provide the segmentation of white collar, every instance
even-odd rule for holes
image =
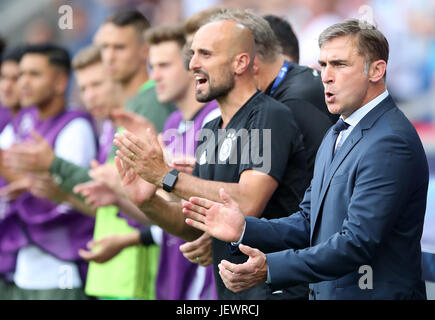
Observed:
[[[382,101],[386,98],[389,94],[387,90],[384,91],[384,92],[376,97],[360,108],[353,112],[350,116],[346,118],[345,122],[349,124],[350,126],[355,127],[364,116],[368,113]],[[342,118],[342,116],[339,117]]]

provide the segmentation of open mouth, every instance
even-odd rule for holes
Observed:
[[[325,99],[327,103],[331,103],[335,101],[335,94],[329,91],[326,91],[325,94]]]
[[[196,88],[197,90],[200,89],[205,86],[205,85],[208,81],[207,77],[203,75],[199,74],[196,74],[195,77],[196,84]]]

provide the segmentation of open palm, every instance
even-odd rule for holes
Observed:
[[[239,206],[223,189],[220,189],[219,193],[223,203],[218,203],[207,199],[195,197],[189,198],[190,201],[183,204],[183,212],[187,215],[186,223],[193,227],[208,233],[212,236],[223,241],[230,242],[237,242],[241,237],[245,223],[243,212],[240,211]]]
[[[126,195],[134,204],[139,205],[147,201],[156,193],[157,187],[154,185],[147,182],[137,175],[134,170],[126,165],[121,164],[121,160],[117,157],[115,157],[115,163],[121,179],[123,188]]]

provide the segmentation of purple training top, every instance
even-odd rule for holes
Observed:
[[[86,247],[86,243],[92,238],[94,223],[93,219],[84,215],[64,204],[56,204],[46,199],[38,198],[27,192],[21,195],[15,202],[15,212],[8,218],[13,222],[9,222],[7,233],[0,238],[0,251],[8,253],[16,252],[23,246],[32,243],[61,260],[76,262],[80,269],[83,280],[87,264],[78,256],[78,249]],[[91,122],[90,116],[80,111],[64,111],[51,118],[40,121],[38,118],[33,129],[44,137],[53,148],[58,134],[68,123],[77,118],[84,118]],[[23,140],[28,139],[29,135],[24,135]],[[23,133],[18,131],[17,135],[19,136]],[[15,129],[20,130],[19,125]],[[89,143],[96,143],[96,140]]]
[[[21,226],[19,218],[16,211],[16,201],[11,201],[6,197],[0,197],[0,274],[5,275],[15,270],[17,252],[19,248],[28,244],[27,238]],[[10,122],[13,126],[15,135],[15,141],[21,141],[25,135],[28,135],[36,123],[37,117],[37,110],[34,108],[29,108],[23,109],[14,116],[9,113],[9,110],[0,108],[0,133]],[[9,183],[0,176],[0,188],[5,186]]]

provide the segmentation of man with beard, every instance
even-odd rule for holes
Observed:
[[[219,273],[227,288],[237,293],[260,283],[268,283],[275,289],[298,283],[310,283],[310,299],[346,300],[351,299],[409,300],[426,299],[425,284],[421,277],[421,239],[426,208],[429,173],[425,152],[414,126],[397,107],[386,89],[385,79],[389,50],[388,42],[384,35],[372,25],[358,19],[349,19],[326,28],[319,36],[319,59],[328,110],[341,118],[327,133],[318,151],[313,178],[298,212],[283,218],[269,220],[244,217],[237,204],[222,190],[225,206],[203,199],[191,198],[191,202],[185,204],[185,211],[192,220],[185,221],[225,241],[236,242],[242,251],[249,253],[250,259],[242,265],[221,261]]]
[[[118,147],[116,163],[123,180],[125,192],[131,197],[144,187],[145,180],[186,200],[195,195],[205,195],[219,202],[219,189],[224,187],[238,200],[248,216],[271,217],[278,207],[286,211],[296,208],[305,188],[309,182],[309,171],[306,164],[306,157],[301,134],[288,108],[257,90],[254,78],[253,64],[255,53],[254,37],[247,28],[233,21],[218,19],[201,27],[195,35],[192,42],[190,68],[194,74],[196,82],[196,99],[202,103],[216,99],[222,115],[206,125],[202,132],[197,151],[197,162],[192,176],[170,168],[164,163],[162,150],[151,133],[146,141],[141,141],[131,133],[116,134],[114,143]],[[168,202],[155,194],[142,199],[135,198],[135,202],[148,217],[168,232],[190,241],[196,239],[201,233],[185,224],[180,202]],[[301,298],[300,293],[285,289],[278,292],[273,292],[263,283],[245,292],[236,294],[226,289],[219,276],[217,267],[222,258],[243,263],[248,259],[245,255],[234,256],[227,250],[226,243],[213,238],[213,262],[219,299],[278,299]]]
[[[175,104],[178,110],[170,115],[165,124],[162,136],[168,156],[168,162],[175,167],[179,167],[179,159],[190,158],[194,156],[196,146],[195,135],[208,122],[220,115],[216,101],[205,104],[195,100],[195,82],[192,74],[183,67],[182,50],[185,43],[184,30],[179,26],[161,26],[147,30],[146,35],[147,42],[150,48],[149,59],[151,70],[150,76],[156,83],[156,90],[159,101],[163,103],[171,102]],[[158,244],[160,248],[159,266],[156,287],[156,298],[160,300],[179,300],[216,299],[212,266],[206,268],[198,265],[198,254],[194,255],[190,261],[184,257],[178,248],[185,243],[181,239],[162,231],[159,227],[153,226],[139,232],[111,237],[102,240],[107,244],[100,249],[101,254],[110,259],[128,246]],[[75,190],[91,201],[103,201],[107,199],[120,203],[113,191],[91,183],[77,186]],[[201,256],[200,263],[207,266],[211,264],[211,239],[207,234],[197,240],[203,247],[208,248],[209,255]],[[137,122],[136,127],[131,127],[137,135],[142,130],[140,120],[131,118],[132,122]],[[133,219],[137,217],[124,208],[125,214],[130,214]],[[141,218],[146,217],[141,214]]]

